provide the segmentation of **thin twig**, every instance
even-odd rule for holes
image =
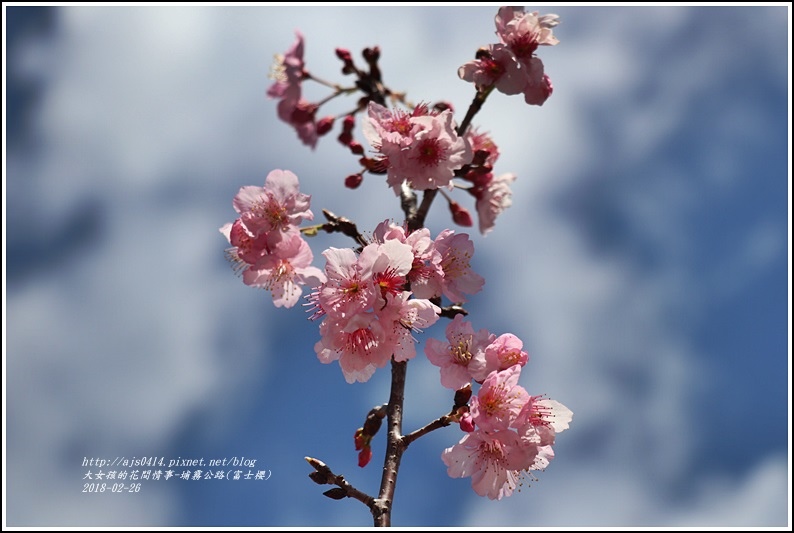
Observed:
[[[369,243],[358,230],[356,224],[348,219],[334,215],[333,213],[325,209],[322,210],[325,217],[329,222],[321,226],[320,229],[329,233],[339,232],[352,238],[362,247],[366,247]]]
[[[316,470],[308,475],[315,483],[335,485],[342,491],[337,493],[334,488],[326,492],[326,495],[334,499],[341,499],[345,497],[352,498],[362,502],[373,512],[375,507],[375,499],[363,492],[357,489],[345,480],[343,476],[334,474],[328,466],[320,460],[309,457],[305,457],[306,461]]]

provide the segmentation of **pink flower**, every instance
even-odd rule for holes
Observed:
[[[332,117],[325,117],[318,122],[315,117],[319,106],[302,98],[302,83],[309,75],[306,70],[303,58],[304,50],[303,36],[300,32],[296,31],[297,40],[284,55],[276,55],[274,64],[271,68],[270,77],[276,81],[268,88],[267,95],[271,98],[278,98],[277,112],[280,119],[293,127],[304,144],[315,148],[319,136],[328,132],[333,122]]]
[[[319,136],[318,131],[318,125],[316,121],[316,114],[319,108],[316,104],[309,102],[302,98],[300,88],[289,87],[285,92],[282,99],[277,106],[277,113],[280,119],[294,128],[300,139],[305,145],[315,148]]]
[[[420,125],[415,122],[415,118],[428,115],[429,111],[427,107],[422,105],[418,106],[410,113],[400,109],[391,110],[374,102],[370,102],[368,106],[368,117],[363,123],[364,136],[374,149],[385,154],[410,146],[414,140],[415,133],[420,129]]]
[[[553,444],[556,434],[568,429],[573,416],[572,411],[559,402],[540,396],[532,396],[521,409],[514,426],[524,438],[534,442],[540,446],[549,446]]]
[[[490,432],[501,430],[507,430],[517,418],[525,404],[529,401],[530,397],[524,388],[518,385],[521,367],[517,364],[505,370],[491,373],[484,381],[477,396],[472,397],[470,401],[470,411],[476,425],[480,427],[483,431]]]
[[[531,57],[540,45],[551,46],[558,44],[559,40],[553,35],[552,28],[559,24],[559,17],[554,14],[539,16],[537,12],[525,13],[523,7],[515,7],[507,6],[499,9],[498,13],[495,18],[496,32],[502,42],[510,48],[520,61],[525,61]]]
[[[453,302],[462,304],[466,299],[463,294],[475,294],[481,290],[485,280],[471,269],[470,261],[474,251],[474,245],[467,234],[455,234],[453,230],[447,229],[441,232],[435,240],[435,245],[442,258],[441,267],[443,271],[442,290],[443,294]]]
[[[220,231],[227,239],[232,246],[226,250],[226,257],[232,263],[233,269],[237,272],[247,269],[251,265],[258,263],[264,255],[268,254],[268,235],[264,234],[256,238],[251,237],[249,233],[244,227],[241,220],[238,218],[232,223],[228,223],[221,227]]]
[[[521,340],[513,334],[508,333],[499,336],[490,344],[486,347],[484,359],[479,359],[469,365],[469,369],[476,381],[484,381],[492,372],[496,372],[508,369],[514,365],[525,366],[528,360],[528,354],[522,350],[523,344]]]
[[[346,381],[350,383],[367,381],[374,373],[376,369],[385,366],[391,358],[392,352],[392,345],[386,342],[386,333],[376,316],[372,313],[356,313],[346,320],[341,321],[335,321],[327,317],[320,326],[321,340],[316,343],[315,350],[320,361],[327,364],[338,360]]]
[[[550,78],[545,74],[542,61],[534,55],[539,45],[550,46],[558,44],[558,39],[553,35],[552,28],[559,24],[559,16],[552,14],[539,16],[537,12],[527,13],[521,7],[501,7],[495,19],[497,33],[502,43],[507,46],[518,59],[525,83],[519,92],[523,92],[526,103],[533,105],[542,105],[552,93],[553,89]]]
[[[433,325],[437,321],[440,310],[436,305],[425,299],[409,298],[410,293],[406,291],[389,299],[389,304],[380,312],[379,317],[387,331],[387,342],[393,346],[393,356],[395,361],[404,361],[414,358],[416,354],[416,340],[412,334]]]
[[[411,269],[408,276],[413,294],[417,298],[430,298],[441,296],[442,292],[443,272],[441,264],[442,256],[436,248],[435,243],[431,238],[429,229],[422,228],[411,233],[406,237],[405,242],[411,246],[414,258]]]
[[[427,340],[425,351],[429,361],[434,365],[440,367],[441,382],[442,386],[455,390],[460,389],[471,382],[472,376],[468,367],[473,360],[485,358],[485,349],[496,337],[485,329],[475,333],[470,322],[464,321],[463,316],[459,314],[448,325],[446,329],[447,343],[433,338]]]
[[[431,113],[422,105],[409,114],[399,110],[392,111],[371,101],[368,108],[368,120],[364,122],[364,134],[370,144],[386,158],[388,175],[387,182],[398,195],[402,182],[406,179],[415,190],[433,189],[441,187],[452,187],[451,181],[456,170],[471,161],[471,148],[466,138],[458,137],[453,124],[452,111],[448,109],[435,115]]]
[[[486,166],[493,168],[499,156],[499,148],[487,132],[482,133],[477,130],[477,128],[469,128],[466,133],[466,136],[472,146],[472,150],[475,154],[480,151],[488,152],[485,162]]]
[[[447,467],[448,476],[455,478],[472,477],[472,487],[478,495],[494,499],[510,496],[518,485],[522,475],[522,471],[530,469],[537,453],[537,446],[525,443],[514,431],[500,431],[490,434],[480,430],[476,430],[465,434],[458,444],[446,449],[442,454],[442,459]]]
[[[388,183],[397,190],[404,179],[415,189],[422,190],[444,187],[452,188],[451,181],[456,170],[471,161],[472,154],[470,146],[464,137],[458,137],[453,124],[452,110],[445,110],[437,116],[419,117],[413,120],[423,128],[414,135],[414,141],[389,170]]]
[[[508,47],[502,44],[492,44],[487,47],[478,51],[476,60],[465,63],[458,70],[458,76],[465,81],[474,83],[477,90],[481,91],[495,85],[497,90],[505,94],[510,95],[521,93],[526,85],[526,81],[520,69],[519,63],[516,57]]]
[[[387,303],[386,299],[388,295],[394,296],[403,292],[406,282],[406,277],[411,268],[414,257],[410,246],[397,240],[392,239],[382,243],[372,243],[363,248],[358,260],[362,272],[370,272],[377,294],[380,298],[377,308],[383,308]]]
[[[481,234],[485,235],[493,229],[497,216],[512,205],[512,191],[509,185],[516,180],[516,175],[509,173],[494,177],[490,173],[491,179],[484,187],[476,186],[469,190],[475,195],[476,199],[475,206],[478,213],[479,229]]]
[[[299,233],[293,233],[289,239],[283,240],[276,244],[271,254],[264,255],[257,264],[248,268],[243,274],[244,283],[251,286],[263,288],[270,291],[276,307],[282,307],[290,308],[298,302],[304,285],[315,286],[325,281],[325,276],[318,268],[311,266],[313,255],[309,246]]]
[[[310,196],[299,192],[299,180],[295,174],[287,170],[272,170],[266,178],[264,187],[250,186],[243,186],[233,200],[234,209],[239,213],[242,224],[252,237],[257,237],[264,233],[271,232],[279,232],[286,233],[296,228],[304,220],[313,220],[313,214],[309,208],[310,202]]]
[[[328,280],[311,296],[317,310],[312,319],[327,314],[337,319],[342,319],[367,310],[371,307],[376,297],[376,289],[372,280],[371,271],[362,269],[355,252],[350,249],[329,248],[322,253],[326,260],[325,272]]]
[[[542,105],[553,92],[553,87],[549,76],[544,73],[544,67],[542,62],[539,58],[533,57],[525,62],[524,72],[527,82],[524,88],[523,92],[526,103],[532,105]]]
[[[284,55],[276,54],[274,63],[271,67],[271,71],[269,77],[275,81],[268,90],[267,95],[272,98],[282,98],[289,88],[300,90],[300,85],[304,78],[304,63],[303,59],[304,51],[304,42],[303,35],[298,31],[296,31],[296,41],[287,51]]]

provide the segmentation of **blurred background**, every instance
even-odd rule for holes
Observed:
[[[349,48],[360,65],[360,49],[379,44],[384,83],[415,101],[450,101],[460,121],[475,91],[455,73],[482,46],[494,42],[494,7],[4,7],[6,35],[4,234],[5,521],[12,526],[370,526],[372,517],[356,500],[332,501],[309,478],[304,456],[317,456],[363,491],[376,493],[385,440],[377,436],[371,466],[358,469],[352,436],[370,408],[388,400],[389,371],[381,370],[366,384],[346,385],[338,365],[322,365],[313,352],[319,329],[301,308],[275,309],[268,294],[243,285],[223,257],[227,243],[217,228],[236,217],[231,200],[241,185],[262,185],[269,170],[280,168],[296,172],[317,216],[323,207],[354,220],[367,232],[386,217],[402,222],[399,204],[381,176],[367,176],[357,191],[343,188],[344,177],[358,169],[355,159],[335,141],[339,126],[311,152],[276,115],[275,102],[265,97],[273,55],[288,50],[297,28],[306,35],[306,68],[324,79],[346,83],[333,48]],[[520,382],[532,394],[546,394],[573,409],[573,424],[556,442],[556,458],[538,480],[502,502],[476,497],[469,480],[448,478],[439,454],[462,437],[458,427],[445,428],[415,442],[403,457],[392,523],[401,526],[790,526],[789,191],[790,7],[530,7],[561,15],[558,46],[539,49],[555,91],[543,107],[527,106],[521,97],[494,93],[474,121],[502,150],[495,172],[515,172],[513,205],[485,238],[472,228],[475,267],[487,284],[467,305],[474,328],[519,335],[531,357]],[[85,457],[246,458],[273,473],[267,481],[145,480],[139,493],[83,493]],[[409,364],[405,429],[414,429],[447,411],[452,398],[439,384],[438,370],[421,355]],[[437,201],[427,222],[433,235],[452,225],[446,206]],[[325,247],[352,245],[336,234],[311,241],[318,267]],[[329,104],[329,114],[354,108],[353,98]],[[305,95],[318,101],[327,91],[306,85]],[[444,320],[419,339],[443,336]]]

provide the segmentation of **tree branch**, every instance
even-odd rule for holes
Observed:
[[[437,429],[451,425],[454,421],[454,414],[450,413],[442,416],[423,427],[412,432],[402,438],[402,442],[405,449],[415,440]]]
[[[333,213],[325,209],[322,210],[325,217],[329,222],[320,226],[320,229],[329,233],[339,232],[354,239],[363,249],[369,243],[358,230],[356,224],[348,219],[334,215]]]
[[[331,489],[324,494],[333,499],[352,498],[362,502],[374,513],[375,499],[363,492],[357,489],[345,480],[343,476],[334,474],[328,466],[320,460],[309,457],[305,457],[306,461],[316,470],[308,475],[316,484],[325,484],[336,485],[339,489]]]
[[[391,513],[397,477],[402,455],[405,449],[402,440],[401,432],[407,362],[397,362],[392,359],[392,377],[390,397],[388,405],[388,422],[387,445],[379,496],[371,510],[373,515],[375,526],[386,527],[391,526]]]

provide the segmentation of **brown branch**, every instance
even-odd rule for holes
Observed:
[[[415,231],[423,227],[430,207],[439,189],[427,189],[424,193],[422,201],[418,209],[414,212],[413,216],[408,218],[407,223],[409,231]]]
[[[375,499],[363,492],[357,489],[345,480],[343,476],[334,474],[328,466],[320,460],[309,457],[305,457],[306,461],[316,470],[308,475],[316,484],[325,484],[336,485],[340,489],[331,489],[324,494],[333,499],[341,499],[345,497],[352,498],[362,502],[374,513],[375,503]]]
[[[454,319],[455,316],[459,314],[466,316],[468,315],[468,311],[465,310],[462,306],[458,305],[449,305],[451,306],[442,307],[439,316],[445,318]]]
[[[354,239],[361,247],[365,247],[369,243],[358,230],[356,224],[348,219],[334,215],[333,213],[325,209],[322,210],[325,217],[329,222],[320,226],[319,228],[329,233],[339,232]]]
[[[402,455],[405,449],[401,433],[405,383],[407,367],[407,361],[399,362],[392,360],[392,379],[390,397],[388,405],[388,422],[387,445],[379,496],[371,510],[373,515],[375,526],[386,527],[391,526],[391,513],[398,471]]]
[[[407,435],[403,436],[402,441],[403,447],[406,448],[415,440],[437,429],[451,425],[454,421],[454,414],[450,413],[442,416],[423,427],[414,431]]]

